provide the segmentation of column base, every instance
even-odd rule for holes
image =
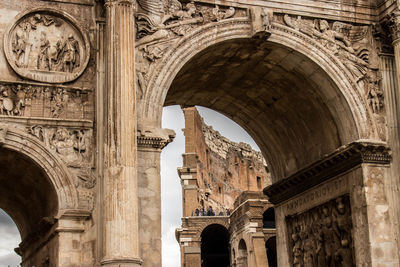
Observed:
[[[114,267],[139,267],[141,266],[143,261],[141,259],[137,258],[124,258],[120,259],[103,259],[101,262],[101,266]]]

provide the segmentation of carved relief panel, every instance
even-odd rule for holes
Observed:
[[[355,262],[353,250],[351,213],[349,195],[344,195],[300,214],[293,215],[286,218],[288,229],[291,258],[291,265],[295,267],[313,267],[338,266],[351,267],[355,266]]]
[[[61,86],[56,86],[22,83],[16,83],[0,82],[0,115],[45,118],[91,120],[94,116],[92,91],[86,89]]]
[[[74,19],[64,13],[54,10],[35,9],[18,16],[16,21],[9,29],[4,38],[4,48],[6,57],[10,65],[14,71],[23,77],[37,81],[51,83],[62,83],[72,81],[79,77],[85,69],[89,60],[89,54],[90,46],[87,37],[80,29]]]

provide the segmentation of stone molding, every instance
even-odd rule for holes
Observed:
[[[130,263],[134,264],[141,265],[143,261],[141,259],[137,258],[126,258],[122,259],[106,259],[101,261],[101,265],[119,264],[124,263]]]
[[[164,148],[165,146],[169,144],[172,140],[167,140],[160,137],[152,137],[138,136],[137,140],[138,142],[138,147],[144,147],[160,149]]]
[[[364,163],[386,165],[390,164],[391,158],[391,150],[384,144],[368,142],[354,142],[341,147],[331,154],[326,156],[322,159],[292,175],[281,180],[263,190],[264,193],[269,197],[269,201],[274,204],[279,204],[319,184],[354,168]]]
[[[138,130],[137,139],[137,144],[139,148],[147,148],[162,149],[166,146],[171,142],[172,142],[175,137],[175,133],[173,130],[167,129],[155,129],[151,128],[153,129]]]

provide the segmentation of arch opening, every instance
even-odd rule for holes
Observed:
[[[165,96],[164,106],[174,105],[189,106],[200,105],[217,111],[232,119],[246,130],[258,144],[271,169],[273,181],[283,178],[312,163],[341,146],[359,138],[359,134],[350,107],[338,87],[324,70],[311,59],[297,51],[273,42],[262,42],[251,39],[231,39],[208,47],[191,58],[178,72]]]
[[[273,207],[269,207],[263,214],[263,228],[272,229],[276,228],[275,221],[275,212]]]
[[[265,243],[265,246],[267,255],[268,263],[269,267],[277,267],[277,255],[276,240],[276,236],[272,236],[274,237],[270,237]]]
[[[4,148],[0,148],[0,185],[0,208],[4,210],[14,221],[17,226],[20,233],[22,242],[18,251],[24,258],[24,247],[37,238],[39,238],[46,233],[54,223],[54,217],[57,213],[58,209],[58,202],[57,193],[52,183],[43,170],[33,160],[22,154],[13,150]]]
[[[202,267],[213,267],[215,266],[226,267],[230,266],[230,256],[229,237],[229,233],[227,229],[223,226],[218,224],[213,224],[208,226],[202,231],[201,236],[201,255]]]
[[[248,254],[246,242],[242,239],[239,241],[238,250],[238,266],[243,267],[248,267]]]

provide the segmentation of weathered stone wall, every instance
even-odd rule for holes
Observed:
[[[235,199],[244,191],[261,191],[263,188],[271,183],[270,175],[264,159],[260,152],[255,151],[248,145],[244,143],[235,143],[222,136],[210,126],[207,126],[194,107],[184,108],[185,120],[185,130],[184,128],[186,148],[184,156],[184,165],[180,170],[187,168],[192,168],[196,170],[196,180],[198,188],[197,192],[193,190],[191,199],[188,195],[182,205],[189,207],[184,216],[190,216],[196,208],[207,210],[211,205],[217,216],[221,211],[224,215],[227,209],[232,210]],[[194,201],[196,203],[186,203]]]

